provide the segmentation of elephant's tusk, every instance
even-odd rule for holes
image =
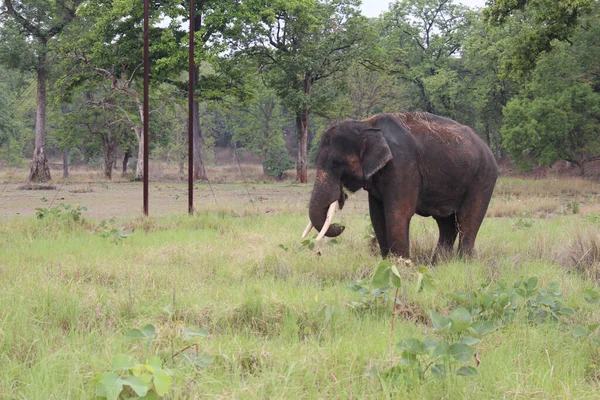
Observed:
[[[316,239],[316,241],[318,241],[322,239],[329,228],[333,220],[334,215],[337,207],[338,207],[338,202],[336,201],[331,204],[328,209],[326,219],[324,224],[319,234]]]
[[[311,223],[310,221],[302,234],[302,239],[303,239],[308,235],[310,231],[313,227],[312,221]]]

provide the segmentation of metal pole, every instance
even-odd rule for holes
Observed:
[[[195,74],[194,52],[195,14],[195,0],[190,0],[189,33],[189,77],[188,100],[188,173],[188,211],[191,216],[194,210],[193,203],[193,175],[194,157],[193,153],[194,149],[194,96]]]
[[[148,216],[148,138],[149,116],[149,0],[144,0],[144,94],[143,117],[143,209],[144,215]]]

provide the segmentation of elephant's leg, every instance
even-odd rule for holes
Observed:
[[[384,209],[387,232],[387,239],[390,251],[395,255],[406,259],[410,258],[410,251],[409,228],[411,219],[415,212],[418,196],[418,185],[404,182],[400,182],[395,186],[405,188],[400,199],[394,191],[390,191],[384,199],[385,209]]]
[[[389,252],[389,248],[387,238],[387,233],[385,217],[384,216],[383,205],[380,201],[376,199],[369,193],[369,211],[371,220],[375,235],[380,247],[380,251],[383,258],[385,258]]]
[[[407,259],[410,258],[410,254],[409,247],[410,243],[409,236],[409,231],[410,221],[413,214],[406,211],[406,209],[401,208],[389,211],[386,209],[385,215],[386,215],[387,238],[389,249],[394,255]]]
[[[454,214],[446,217],[434,217],[437,223],[439,230],[439,240],[434,255],[433,260],[434,264],[439,258],[448,254],[451,252],[458,235],[457,216]]]
[[[475,189],[470,191],[466,196],[457,217],[459,235],[458,254],[462,256],[471,256],[473,251],[475,241],[478,231],[485,216],[493,191],[493,184],[492,187],[481,190],[480,186]]]

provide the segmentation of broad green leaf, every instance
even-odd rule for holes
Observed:
[[[550,283],[548,289],[548,293],[553,296],[557,297],[561,296],[560,286],[558,282],[553,281],[551,282]]]
[[[372,279],[372,286],[376,288],[383,288],[389,286],[390,275],[390,271],[391,265],[389,261],[385,261],[380,262],[376,271]]]
[[[547,296],[538,296],[536,300],[538,304],[541,304],[546,305],[552,308],[553,307],[555,307],[555,302]]]
[[[411,339],[406,339],[399,342],[396,346],[401,350],[406,351],[410,353],[417,354],[423,354],[425,351],[425,347],[423,343],[418,339],[410,338]]]
[[[129,340],[139,340],[146,339],[146,336],[138,329],[131,329],[125,333],[125,338]]]
[[[150,357],[146,362],[146,364],[150,366],[155,370],[161,370],[163,364],[161,358],[157,356],[152,356],[154,357]]]
[[[439,343],[434,339],[430,338],[426,338],[423,342],[423,344],[424,348],[427,353],[431,353],[438,345]]]
[[[527,281],[526,286],[529,293],[533,292],[537,287],[539,282],[539,279],[536,277],[530,277]]]
[[[196,330],[189,328],[184,328],[183,334],[185,339],[190,339],[190,338],[199,336],[202,337],[206,337],[209,335],[207,330],[202,328]]]
[[[396,288],[400,288],[401,286],[401,278],[400,274],[395,265],[391,265],[391,275],[390,275],[392,287]]]
[[[432,320],[433,326],[435,331],[440,332],[445,332],[449,330],[451,326],[452,322],[450,318],[443,316],[439,314],[435,311],[434,310],[430,310],[430,316]]]
[[[587,328],[582,326],[578,326],[573,329],[573,336],[576,337],[580,337],[585,336],[588,334],[588,330]]]
[[[476,336],[481,337],[497,329],[498,325],[495,323],[491,321],[476,321],[471,324],[469,331],[474,331],[478,335]]]
[[[464,344],[471,346],[476,344],[480,342],[481,341],[479,338],[475,338],[467,336],[464,336],[460,338],[459,343]]]
[[[151,324],[147,324],[142,330],[142,334],[143,334],[148,338],[154,337],[156,332],[155,326]]]
[[[457,307],[451,311],[449,317],[451,320],[451,330],[454,332],[458,332],[468,328],[472,321],[471,315],[467,309],[463,307]]]
[[[456,372],[457,375],[464,376],[476,376],[477,374],[477,369],[471,366],[461,366]]]
[[[588,303],[593,304],[598,304],[600,301],[600,293],[592,289],[588,289],[584,291],[584,298]]]
[[[445,343],[441,343],[435,348],[434,353],[433,352],[434,357],[438,357],[444,359],[448,359],[450,355],[450,350],[449,346]]]
[[[171,386],[171,379],[165,371],[159,370],[154,373],[154,385],[156,392],[159,396],[163,396],[167,394]]]
[[[460,362],[467,362],[473,358],[474,352],[473,348],[469,345],[458,343],[450,345],[449,350],[452,357],[456,360]]]
[[[573,317],[575,314],[574,310],[570,308],[563,308],[559,310],[559,312],[560,314],[569,316]]]
[[[126,354],[120,354],[116,356],[111,360],[111,367],[112,371],[124,370],[128,370],[134,368],[135,364],[132,357]]]
[[[587,327],[589,331],[590,332],[594,332],[599,326],[600,328],[600,323],[593,323],[595,324],[591,324],[587,326]]]
[[[122,379],[124,385],[130,386],[132,390],[136,393],[136,395],[141,397],[146,395],[149,389],[148,385],[141,379],[135,376],[127,376]]]
[[[100,397],[104,397],[108,400],[117,400],[118,396],[119,396],[123,389],[123,381],[118,375],[113,372],[107,372],[102,374],[102,375],[96,386],[96,396]]]
[[[431,369],[432,374],[438,379],[442,379],[445,377],[446,373],[446,368],[444,364],[435,364]]]

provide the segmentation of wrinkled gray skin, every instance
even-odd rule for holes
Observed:
[[[462,255],[472,255],[475,239],[489,204],[498,174],[496,161],[488,146],[472,129],[449,119],[426,113],[404,113],[400,114],[381,114],[364,121],[346,120],[324,132],[317,155],[317,174],[309,206],[309,218],[319,232],[324,224],[328,207],[332,202],[339,201],[341,209],[346,198],[342,188],[354,192],[362,188],[368,191],[370,217],[383,258],[390,253],[409,259],[409,223],[414,214],[433,217],[437,222],[440,234],[435,256],[451,251],[459,234],[458,252]],[[342,233],[344,226],[332,225],[325,236],[334,237]]]

